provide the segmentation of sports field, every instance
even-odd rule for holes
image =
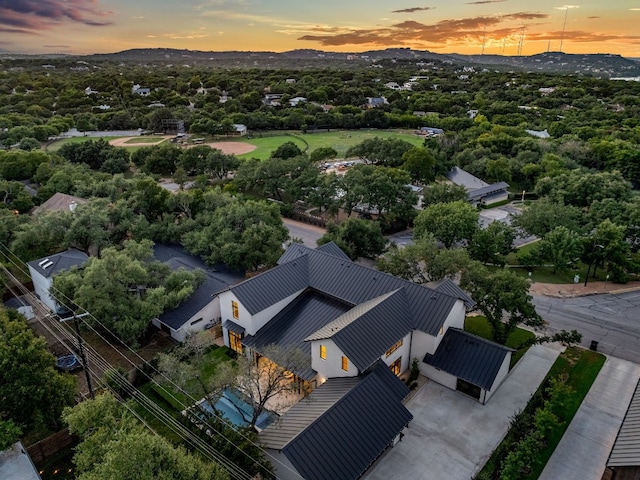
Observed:
[[[385,138],[400,138],[417,146],[423,145],[423,138],[406,132],[387,130],[357,130],[351,131],[333,130],[329,132],[303,134],[298,132],[266,132],[262,134],[253,134],[245,137],[225,138],[223,143],[213,139],[204,143],[214,148],[219,148],[226,153],[234,153],[241,159],[257,158],[262,160],[268,158],[272,152],[285,142],[292,141],[303,151],[309,153],[320,147],[332,147],[338,152],[337,158],[343,158],[349,148],[367,139],[371,139],[375,137]],[[152,137],[99,137],[114,145],[127,148],[132,151],[145,146],[150,146],[166,141],[171,136],[154,136]],[[48,151],[55,151],[65,144],[97,140],[98,137],[76,137],[57,141],[48,146]]]

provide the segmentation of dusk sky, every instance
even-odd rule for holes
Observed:
[[[572,4],[554,0],[450,0],[446,1],[380,0],[24,0],[0,0],[0,52],[21,53],[58,53],[81,54],[114,52],[134,48],[160,47],[199,50],[223,51],[227,50],[280,51],[309,48],[331,51],[358,51],[396,47],[408,47],[446,53],[481,54],[483,42],[485,54],[516,55],[522,38],[522,54],[529,55],[549,50],[569,53],[613,53],[631,57],[640,57],[640,0],[593,0]]]

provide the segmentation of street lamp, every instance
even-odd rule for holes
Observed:
[[[590,262],[589,263],[587,271],[585,278],[584,287],[586,287],[588,282],[589,272],[590,274],[591,267],[595,261],[594,254],[596,246],[597,247],[601,249],[605,248],[603,245],[594,243],[592,250],[592,258]]]

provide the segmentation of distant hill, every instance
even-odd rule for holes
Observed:
[[[83,56],[84,60],[105,61],[124,63],[146,63],[199,66],[210,66],[252,68],[297,68],[358,66],[395,60],[397,63],[439,61],[462,66],[472,65],[492,69],[547,72],[552,73],[592,75],[598,77],[633,77],[640,76],[640,61],[611,54],[569,54],[558,52],[549,52],[528,56],[442,54],[406,48],[394,48],[353,53],[329,52],[312,49],[301,49],[284,52],[214,51],[187,50],[163,48],[133,49],[114,53]]]

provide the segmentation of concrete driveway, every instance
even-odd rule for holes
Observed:
[[[434,382],[429,382],[408,402],[407,407],[414,416],[402,441],[385,453],[364,477],[368,480],[407,479],[418,480],[469,480],[483,465],[508,430],[510,418],[525,406],[562,350],[558,344],[533,346],[513,370],[491,399],[484,405],[458,392],[453,391]]]

